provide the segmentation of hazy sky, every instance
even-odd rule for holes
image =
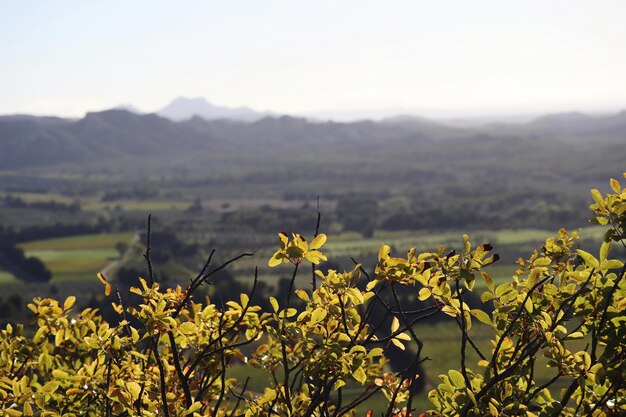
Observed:
[[[304,1],[52,1],[4,0],[0,5],[0,114],[17,113],[76,115],[129,102],[145,111],[155,111],[177,96],[203,96],[215,104],[231,106],[247,105],[257,109],[293,113],[328,111],[403,109],[426,113],[531,113],[577,109],[587,111],[626,108],[626,0],[451,1],[368,1],[364,0]]]

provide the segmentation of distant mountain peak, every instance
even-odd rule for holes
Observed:
[[[163,108],[157,112],[158,115],[176,121],[186,120],[195,117],[200,117],[207,120],[224,119],[229,119],[247,121],[256,121],[272,114],[265,112],[258,112],[248,107],[240,107],[234,108],[218,106],[211,103],[203,97],[185,98],[187,97],[178,97]]]
[[[145,112],[143,112],[133,105],[129,103],[123,103],[111,109],[114,110],[122,110],[137,114],[142,114]]]

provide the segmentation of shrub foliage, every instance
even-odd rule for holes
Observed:
[[[255,303],[256,273],[251,292],[224,304],[208,299],[204,303],[193,298],[200,286],[207,284],[212,276],[248,253],[214,267],[211,255],[201,272],[186,288],[161,288],[151,275],[122,295],[103,275],[99,277],[121,320],[108,324],[95,309],[74,310],[75,296],[62,301],[37,298],[28,306],[33,314],[32,329],[10,324],[0,333],[0,404],[6,416],[332,416],[355,415],[357,407],[373,395],[384,394],[387,416],[407,416],[414,412],[423,344],[413,325],[440,313],[449,316],[459,325],[460,366],[439,377],[442,382],[427,395],[433,404],[432,416],[605,416],[626,414],[625,322],[626,286],[624,261],[610,258],[612,244],[626,245],[626,192],[616,180],[611,180],[612,193],[604,195],[592,189],[594,222],[608,227],[605,239],[596,254],[576,248],[577,233],[561,230],[527,259],[519,259],[519,269],[510,281],[497,286],[484,268],[498,259],[489,244],[472,245],[467,235],[459,252],[445,250],[423,253],[410,249],[405,257],[392,257],[390,246],[382,245],[373,277],[357,264],[348,272],[315,270],[326,258],[322,250],[327,236],[317,233],[310,243],[300,235],[279,234],[279,248],[269,261],[269,267],[292,268],[287,299],[270,298],[271,311],[264,311]],[[249,380],[236,380],[230,371],[233,366],[258,368],[268,375],[268,384],[261,393],[249,388]],[[469,334],[471,325],[487,325],[494,331],[490,351],[481,351]],[[404,369],[390,372],[386,356],[391,348],[412,353]],[[485,308],[471,308],[466,301],[477,280],[485,281],[480,297]],[[535,381],[535,368],[546,363],[556,371],[553,379],[541,385]],[[312,280],[306,288],[297,288],[296,276],[312,264]],[[423,303],[413,309],[402,296],[409,290]],[[471,348],[481,360],[469,364],[467,353]],[[585,340],[584,350],[574,349],[576,339]],[[550,388],[564,380],[566,388],[560,391]],[[146,259],[151,269],[149,234]]]

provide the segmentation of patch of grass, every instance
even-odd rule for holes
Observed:
[[[250,379],[247,387],[250,392],[261,394],[264,392],[264,388],[269,387],[271,375],[264,370],[247,365],[237,364],[228,369],[227,373],[228,377],[236,378],[239,383],[243,384],[248,376]]]
[[[113,248],[117,243],[130,241],[134,234],[131,232],[120,232],[118,233],[107,233],[82,235],[33,241],[20,244],[19,246],[27,252],[34,251],[50,251],[71,250],[94,249],[104,249]]]
[[[168,201],[167,200],[161,201],[144,201],[132,200],[130,201],[118,201],[96,202],[89,203],[84,205],[82,209],[89,211],[100,211],[108,209],[112,210],[119,206],[124,210],[129,211],[159,211],[180,210],[184,210],[190,207],[191,204],[187,201],[174,201],[176,200]]]
[[[15,278],[15,276],[10,273],[6,271],[0,270],[0,285],[3,284],[12,284],[17,283],[20,281]]]
[[[46,263],[57,262],[73,262],[77,260],[85,261],[102,260],[107,260],[114,259],[118,256],[118,252],[115,249],[109,248],[103,249],[75,249],[53,250],[27,250],[27,255],[36,257]]]
[[[128,242],[133,238],[133,233],[124,232],[122,233],[94,234],[51,239],[29,242],[19,245],[25,251],[27,256],[33,256],[41,260],[51,272],[53,276],[53,282],[69,281],[81,279],[91,279],[110,262],[118,258],[119,252],[113,247],[120,242]]]
[[[117,250],[111,249],[86,249],[84,250],[62,250],[56,251],[52,250],[32,251],[27,252],[27,256],[34,256],[42,260],[53,276],[54,282],[87,277],[94,278],[99,271],[118,256]]]
[[[67,196],[59,194],[38,193],[16,192],[1,192],[0,197],[11,196],[22,200],[27,203],[53,202],[65,204],[72,204],[75,200],[74,198]]]

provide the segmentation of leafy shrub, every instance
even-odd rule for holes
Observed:
[[[595,223],[610,226],[597,255],[575,249],[577,233],[561,230],[527,259],[519,261],[519,269],[511,281],[497,286],[483,268],[498,260],[489,244],[474,246],[465,235],[463,250],[420,253],[411,248],[405,257],[393,257],[389,246],[382,246],[373,278],[357,264],[352,271],[322,273],[314,267],[327,258],[321,250],[327,237],[319,233],[309,244],[302,236],[279,234],[280,247],[269,261],[270,268],[288,264],[293,269],[285,300],[269,299],[269,312],[255,305],[256,274],[251,292],[223,305],[195,300],[193,294],[213,276],[247,253],[214,267],[210,257],[200,274],[186,288],[162,289],[150,276],[129,292],[141,300],[137,307],[124,306],[124,298],[101,274],[100,278],[120,317],[119,323],[108,323],[93,309],[74,312],[74,296],[62,302],[37,298],[28,306],[34,315],[32,336],[22,325],[8,325],[0,334],[0,405],[7,416],[205,416],[332,416],[355,415],[357,406],[380,391],[387,400],[387,416],[408,416],[413,411],[423,345],[413,325],[440,313],[454,318],[460,329],[461,366],[440,376],[441,384],[429,393],[435,416],[609,416],[626,414],[626,368],[624,362],[626,287],[624,262],[609,258],[613,242],[626,243],[626,192],[616,180],[611,180],[612,195],[593,190]],[[239,381],[231,373],[233,365],[259,369],[268,376],[268,385],[260,392],[249,388],[249,380]],[[491,352],[482,352],[467,332],[475,322],[487,324],[494,332]],[[389,373],[384,355],[391,346],[414,353],[405,369]],[[485,281],[486,290],[480,295],[486,309],[470,308],[466,301],[478,278]],[[541,355],[557,373],[547,384],[539,385],[534,376]],[[419,298],[427,307],[413,310],[399,297],[399,288],[410,287]],[[309,263],[313,264],[311,289],[295,288],[297,274]],[[467,349],[474,349],[480,358],[475,367],[467,363]],[[562,393],[549,390],[559,380],[569,381]],[[574,350],[570,341],[580,339],[588,342],[583,350]],[[371,316],[375,309],[383,309],[382,317]],[[347,395],[356,387],[360,387],[357,395]],[[146,255],[151,271],[149,243]]]

